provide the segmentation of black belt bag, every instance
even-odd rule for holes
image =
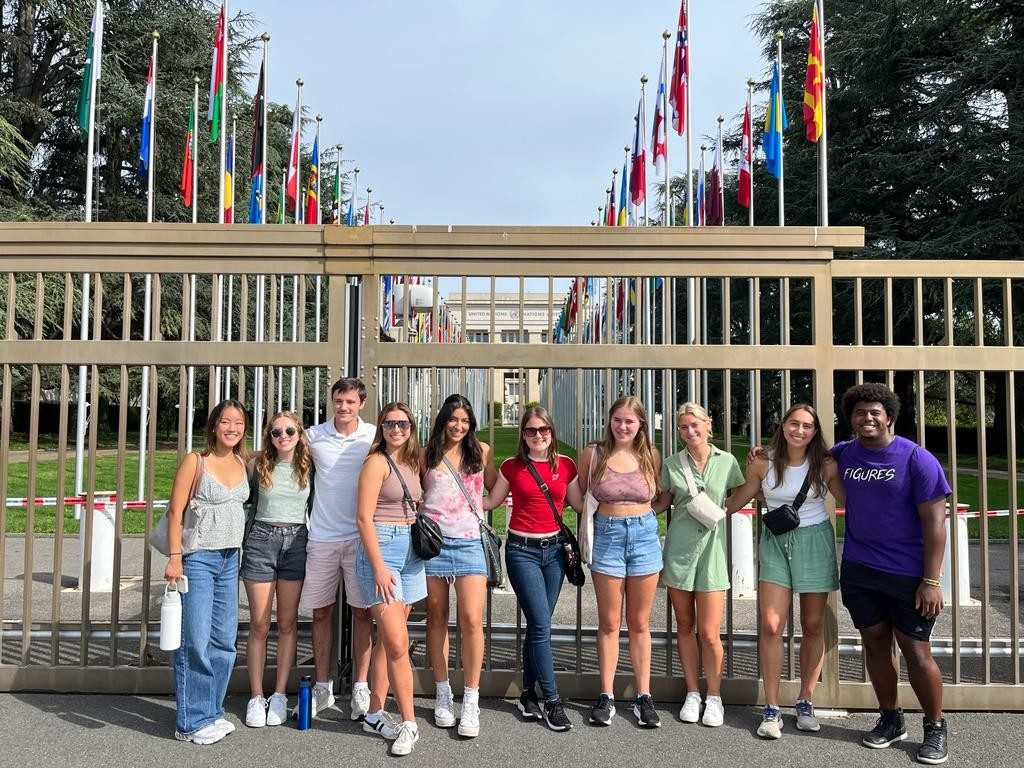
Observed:
[[[798,494],[791,504],[786,504],[766,512],[761,519],[763,523],[773,535],[780,536],[797,528],[800,522],[798,511],[805,500],[810,487],[810,467]]]

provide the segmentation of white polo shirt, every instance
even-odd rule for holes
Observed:
[[[356,523],[358,477],[375,433],[375,427],[358,418],[358,427],[350,436],[337,433],[333,418],[306,430],[316,471],[313,508],[311,513],[308,538],[315,541],[328,542],[355,540],[359,535]]]

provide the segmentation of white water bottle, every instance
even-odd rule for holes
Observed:
[[[180,592],[186,590],[179,590],[178,583],[167,583],[161,607],[160,620],[160,649],[167,651],[177,650],[181,644],[182,606]]]

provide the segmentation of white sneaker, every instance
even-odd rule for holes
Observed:
[[[246,712],[245,725],[249,727],[256,728],[267,726],[267,711],[268,701],[262,696],[255,696],[248,701]]]
[[[458,730],[458,735],[471,738],[478,736],[480,731],[479,720],[479,704],[477,699],[468,701],[464,698],[462,704]]]
[[[287,697],[285,693],[276,692],[270,697],[266,714],[266,725],[271,726],[275,726],[283,724],[287,719]]]
[[[419,738],[418,728],[415,722],[403,721],[397,725],[397,736],[390,749],[391,755],[401,756],[410,754]]]
[[[328,686],[314,685],[311,698],[311,718],[315,718],[328,709],[334,706],[335,702],[335,698],[333,694],[333,681],[329,681]]]
[[[398,734],[398,725],[391,717],[388,713],[383,710],[377,713],[367,714],[364,718],[362,724],[362,729],[369,733],[376,733],[388,740],[393,740],[397,738]],[[376,718],[372,723],[370,719],[372,717]]]
[[[683,704],[679,712],[679,717],[682,722],[687,723],[696,723],[700,720],[701,697],[699,692],[692,691],[687,693]]]
[[[721,697],[717,696],[707,696],[705,703],[705,708],[702,720],[703,725],[711,727],[717,727],[722,725],[724,721],[724,707]]]
[[[454,707],[453,697],[449,688],[446,692],[438,691],[434,709],[434,717],[435,723],[438,727],[447,728],[454,726],[456,721]]]
[[[370,704],[370,693],[368,689],[362,688],[354,688],[350,700],[350,720],[357,721],[363,718],[367,714]]]
[[[234,732],[236,728],[234,724],[224,718],[219,718],[213,724],[220,729],[225,736]]]
[[[757,735],[762,738],[774,740],[780,738],[783,725],[780,709],[777,706],[765,705],[762,712],[762,721],[757,729]]]
[[[190,734],[184,734],[175,730],[175,739],[183,741],[188,741],[200,745],[208,745],[213,744],[223,739],[227,735],[224,731],[214,723],[212,723]]]

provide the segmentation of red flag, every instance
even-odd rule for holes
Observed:
[[[298,176],[299,150],[301,131],[301,125],[300,106],[298,102],[293,117],[292,137],[286,181],[286,196],[291,207],[295,208],[297,219],[300,214],[297,204],[298,186],[299,180]]]
[[[208,121],[211,127],[210,142],[215,141],[219,135],[222,105],[225,98],[226,44],[227,21],[225,15],[225,8],[222,4],[215,33],[214,46],[212,60],[208,107]]]
[[[811,25],[803,103],[803,117],[805,125],[805,137],[812,142],[817,142],[822,133],[823,119],[822,111],[824,91],[822,64],[823,55],[816,1],[812,11]]]
[[[722,179],[722,149],[720,141],[716,141],[715,149],[713,155],[713,162],[710,176],[707,206],[707,225],[716,226],[722,225],[724,221],[723,192]]]
[[[364,225],[370,225],[370,207],[369,202],[364,208]]]
[[[738,170],[738,181],[737,200],[741,206],[749,208],[751,204],[752,140],[752,125],[749,104],[745,108],[743,123],[740,156]]]
[[[193,179],[194,170],[193,145],[193,137],[195,129],[195,115],[194,110],[190,107],[189,124],[186,136],[180,185],[180,191],[183,199],[183,203],[186,208],[191,207],[192,203]]]
[[[659,70],[659,81],[657,93],[652,135],[652,160],[655,167],[656,177],[666,179],[666,133],[664,107],[665,85],[664,81],[665,59],[663,52],[662,64]]]
[[[669,91],[669,101],[672,108],[672,125],[677,134],[682,135],[685,130],[685,116],[686,92],[689,74],[687,20],[685,10],[686,0],[682,0],[681,3],[678,23],[676,44],[673,62],[673,68]]]
[[[645,167],[646,157],[645,134],[645,116],[642,112],[642,102],[638,108],[632,155],[632,161],[630,173],[630,200],[635,205],[639,205],[644,201],[646,192],[646,171]]]

